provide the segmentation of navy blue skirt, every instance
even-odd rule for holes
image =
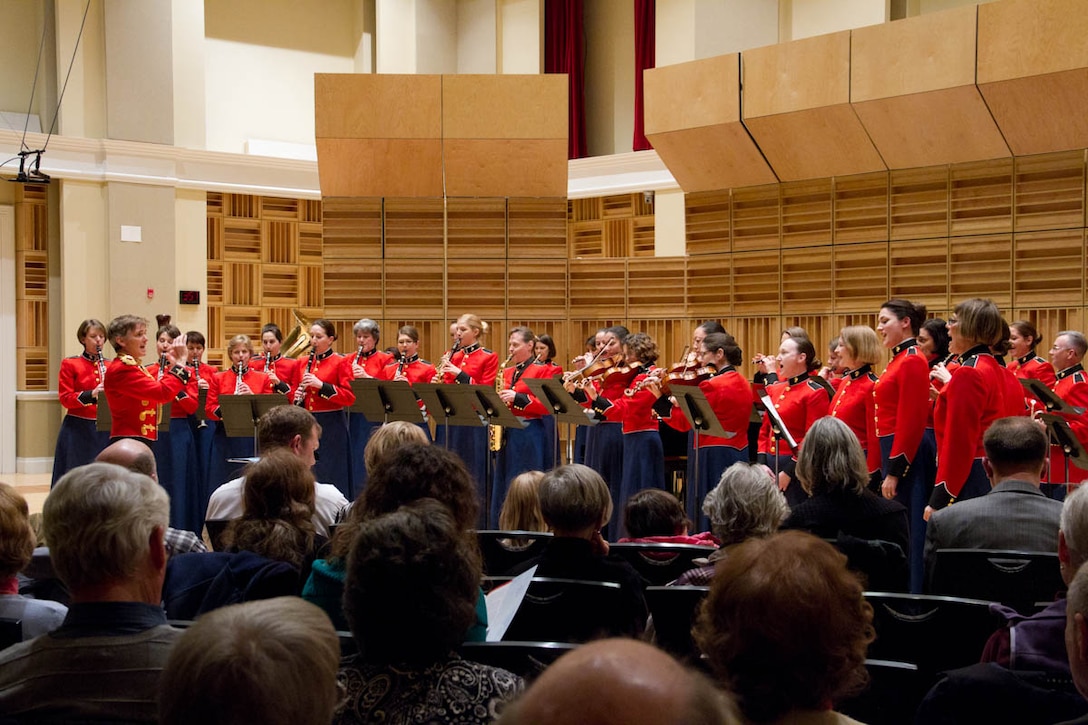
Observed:
[[[521,473],[528,471],[543,471],[545,455],[545,432],[542,419],[524,419],[527,428],[521,429],[507,428],[505,434],[505,445],[498,458],[498,473],[493,480],[488,528],[497,528],[499,516],[511,480]]]
[[[348,420],[353,482],[353,490],[357,496],[364,490],[368,474],[365,464],[365,448],[373,431],[380,427],[381,423],[371,423],[362,413],[348,413]]]
[[[622,528],[624,508],[628,499],[638,491],[648,488],[665,489],[664,454],[660,434],[655,430],[622,434],[624,465],[618,499],[613,500],[614,508],[610,531],[617,538]]]
[[[225,426],[220,422],[214,429],[209,453],[206,496],[203,500],[205,510],[210,493],[223,484],[242,475],[246,463],[232,463],[228,459],[248,458],[254,456],[254,442],[252,436],[230,437],[226,435]]]
[[[334,485],[350,501],[355,501],[355,493],[352,481],[352,458],[350,448],[350,438],[346,411],[342,409],[337,411],[314,412],[313,416],[322,429],[317,461],[313,471],[318,482]]]
[[[200,479],[198,473],[196,450],[192,431],[184,418],[173,418],[168,431],[159,432],[158,438],[152,445],[156,460],[159,481],[170,497],[170,525],[175,528],[198,533],[202,530],[206,501],[200,500]]]
[[[485,528],[487,511],[485,507],[487,474],[489,459],[487,427],[451,426],[439,425],[436,430],[435,442],[458,454],[461,458],[476,484],[480,511],[478,524]]]
[[[206,510],[206,503],[209,499],[216,486],[211,484],[210,475],[211,460],[215,431],[219,424],[217,421],[206,420],[203,428],[199,427],[199,422],[195,416],[189,416],[188,420],[190,429],[192,432],[196,454],[198,485],[197,494],[198,500],[205,503],[203,515]]]
[[[109,431],[100,432],[96,430],[96,421],[65,414],[59,431],[55,449],[52,477],[52,486],[71,469],[93,462],[97,456],[109,443]]]
[[[617,422],[600,422],[594,429],[587,452],[586,464],[598,472],[608,485],[615,509],[621,508],[623,504],[621,488],[624,468],[624,448],[622,424]],[[609,534],[614,539],[618,538],[618,530],[614,525],[609,528]],[[618,519],[614,510],[613,523]]]
[[[719,445],[702,447],[698,452],[698,467],[697,480],[693,464],[689,463],[689,480],[695,480],[694,501],[685,502],[685,507],[697,531],[710,531],[710,520],[703,512],[702,507],[707,495],[720,481],[723,472],[737,462],[749,463],[749,450],[747,446],[741,449]]]
[[[925,508],[928,504],[935,480],[935,458],[936,444],[932,429],[926,429],[912,463],[906,475],[900,478],[897,485],[895,500],[907,508],[910,539],[908,557],[910,572],[910,588],[912,593],[921,593],[924,581],[924,550],[926,531],[926,523],[923,516]],[[886,475],[890,455],[894,441],[894,434],[879,438],[881,450],[882,474]]]

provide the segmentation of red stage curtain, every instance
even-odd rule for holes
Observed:
[[[644,103],[643,70],[655,67],[655,20],[656,0],[634,0],[635,96],[633,143],[632,147],[634,151],[647,150],[652,148],[644,133]]]
[[[545,73],[567,73],[569,80],[569,97],[568,114],[569,120],[568,159],[587,157],[584,78],[585,56],[585,36],[582,0],[545,0]]]

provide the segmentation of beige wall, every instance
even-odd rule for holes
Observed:
[[[376,0],[376,73],[416,73],[415,0]]]
[[[730,53],[776,43],[779,39],[779,0],[670,0],[656,4],[656,66],[663,66]]]
[[[16,454],[19,465],[29,473],[49,472],[62,417],[63,410],[54,393],[24,393],[19,394],[15,404]]]
[[[194,328],[207,334],[207,193],[199,190],[179,190],[175,194],[175,230],[176,234],[175,257],[177,289],[196,290],[200,292],[201,305],[177,305],[176,323],[183,332]],[[176,304],[177,298],[176,292],[172,299]]]
[[[800,39],[884,22],[889,18],[890,4],[887,0],[784,0],[783,5],[791,6],[789,11],[790,37],[781,40]]]
[[[634,31],[633,4],[625,0],[604,0],[585,4],[586,61],[585,80],[587,145],[590,157],[631,151],[633,130],[634,94]]]
[[[202,150],[205,146],[205,120],[204,9],[202,3],[189,0],[172,0],[172,71],[174,106],[173,125],[175,146]]]
[[[58,68],[72,68],[58,120],[57,132],[66,135],[99,138],[106,137],[106,84],[105,15],[102,0],[92,0],[89,5],[81,0],[56,0],[56,64]],[[87,13],[84,24],[84,9]]]
[[[50,272],[64,281],[61,294],[53,296],[57,310],[51,310],[51,317],[57,320],[60,354],[52,357],[56,358],[79,354],[82,350],[75,337],[75,331],[82,320],[93,317],[108,323],[111,316],[109,275],[110,271],[108,237],[108,209],[106,185],[101,183],[65,180],[59,183],[59,252]]]
[[[497,58],[497,16],[495,0],[457,0],[456,6],[457,14],[456,39],[457,60],[456,67],[458,73],[473,74],[490,74],[496,72]]]
[[[45,16],[49,6],[40,0],[4,0],[0,10],[0,111],[25,114],[30,103],[31,113],[40,115],[43,130],[50,122],[55,104],[54,81],[56,75],[54,35],[52,31],[53,18]],[[42,25],[48,21],[50,26],[46,36],[46,46],[42,54],[44,66],[38,76],[37,88],[32,87],[42,36]],[[32,90],[34,97],[31,104]]]
[[[458,56],[457,41],[458,14],[457,3],[446,0],[414,0],[416,5],[415,21],[417,38],[416,43],[416,73],[425,74],[435,74],[456,73]]]
[[[106,100],[107,134],[108,138],[171,145],[174,139],[173,98],[172,13],[170,0],[105,0]]]
[[[534,74],[543,72],[544,0],[497,0],[501,15],[501,72],[508,74]]]

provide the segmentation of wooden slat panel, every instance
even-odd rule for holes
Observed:
[[[641,332],[650,336],[654,341],[657,347],[658,355],[656,365],[663,367],[677,361],[685,344],[690,342],[690,333],[693,326],[686,320],[651,318],[634,318],[629,320],[627,325],[632,333]]]
[[[44,346],[38,347],[19,347],[16,351],[16,368],[18,372],[16,384],[20,390],[49,390],[51,381],[49,373],[49,359],[48,348]]]
[[[603,214],[603,197],[591,197],[593,198],[573,199],[568,200],[568,221],[575,222],[597,220],[601,219]]]
[[[745,314],[765,312],[770,309],[777,310],[780,306],[779,276],[780,270],[780,261],[778,250],[737,253],[732,256],[733,314]]]
[[[625,317],[626,311],[625,261],[621,260],[571,260],[569,265],[570,287],[570,314],[585,317]]]
[[[1056,338],[1059,332],[1067,330],[1084,330],[1086,318],[1084,309],[1079,307],[1065,308],[1040,307],[1034,308],[1017,308],[1012,311],[1010,320],[1027,319],[1035,325],[1040,335],[1040,342],[1036,351],[1045,358],[1048,349]]]
[[[885,172],[873,174],[856,175],[834,179],[834,217],[833,222],[835,244],[887,240],[889,231],[888,193],[890,176]]]
[[[779,185],[775,184],[737,189],[733,190],[733,222],[732,227],[733,247],[734,251],[748,251],[760,249],[778,249],[780,242],[780,215]]]
[[[447,308],[452,310],[471,309],[476,314],[486,319],[506,317],[506,261],[489,259],[450,259],[447,267]]]
[[[601,222],[602,232],[602,250],[605,257],[619,258],[631,256],[633,237],[633,219],[629,217],[622,219],[606,219]]]
[[[591,221],[589,222],[580,222],[569,225],[568,230],[570,245],[570,257],[574,259],[604,256],[603,229],[601,221]]]
[[[641,195],[629,194],[616,195],[606,196],[601,198],[601,211],[603,219],[624,219],[629,218],[635,215],[635,197]]]
[[[224,301],[226,305],[256,305],[261,303],[261,285],[260,266],[247,263],[240,263],[224,262],[223,266],[224,286]]]
[[[261,307],[235,306],[228,306],[223,309],[222,323],[223,347],[228,340],[235,335],[244,334],[254,338],[259,338],[259,332],[264,323]]]
[[[960,238],[951,239],[949,261],[949,288],[950,302],[954,305],[964,298],[975,297],[991,298],[1001,308],[1007,308],[1012,302],[1012,280],[1011,267],[1012,245],[1011,235]]]
[[[15,248],[19,251],[46,251],[48,247],[48,209],[44,202],[32,200],[15,203]]]
[[[633,219],[631,246],[631,257],[654,257],[656,249],[655,244],[656,229],[655,224],[655,217],[651,216],[638,216]]]
[[[444,272],[442,259],[389,260],[385,261],[385,316],[394,316],[440,318],[445,314],[443,307],[443,280]],[[329,293],[326,289],[326,301]]]
[[[349,317],[357,314],[357,319],[365,314],[377,314],[382,310],[383,290],[382,262],[375,260],[342,260],[334,265],[329,265],[323,269],[323,306],[327,314]],[[437,294],[441,295],[441,277],[439,277]]]
[[[627,269],[628,315],[642,317],[675,316],[685,307],[685,260],[681,258],[653,258],[651,259],[629,259]]]
[[[222,217],[214,217],[210,216],[207,220],[207,254],[208,260],[222,260],[223,256],[223,221]]]
[[[297,265],[282,264],[265,264],[260,266],[261,280],[261,295],[260,302],[264,305],[289,306],[300,306],[300,280],[299,269]]]
[[[598,317],[600,318],[579,319],[575,318],[569,321],[567,342],[570,353],[567,359],[568,361],[583,350],[583,345],[587,338],[594,336],[597,330],[617,325],[627,325],[627,320],[621,317]],[[569,365],[564,365],[565,369]]]
[[[448,254],[451,259],[462,257],[487,258],[506,258],[506,201],[502,198],[449,198],[447,209],[448,223]]]
[[[948,173],[945,167],[928,168],[894,171],[890,173],[890,207],[891,239],[921,239],[947,236],[949,227],[949,204]]]
[[[299,221],[304,222],[313,222],[318,223],[322,222],[322,200],[306,199],[304,200],[299,200]]]
[[[207,192],[206,207],[206,212],[209,217],[218,217],[224,215],[224,194],[219,192]]]
[[[742,350],[745,365],[742,369],[747,378],[751,379],[755,372],[755,368],[751,365],[751,360],[758,355],[773,355],[777,354],[780,342],[782,325],[778,316],[759,316],[739,317],[723,320],[728,331],[734,336]]]
[[[225,200],[225,215],[232,218],[239,219],[256,219],[260,218],[260,197],[251,195],[237,194],[227,194]]]
[[[832,231],[832,191],[831,178],[812,181],[785,183],[781,184],[781,205],[782,219],[781,242],[783,248],[811,246],[831,243]]]
[[[797,326],[803,328],[807,333],[815,348],[817,357],[822,361],[827,361],[827,343],[841,332],[841,328],[836,323],[836,317],[829,314],[822,315],[783,315],[782,320],[782,328]]]
[[[302,222],[297,225],[298,229],[298,262],[303,263],[320,264],[323,259],[322,225],[318,222]]]
[[[1084,304],[1084,288],[1085,266],[1084,250],[1085,232],[1081,229],[1016,234],[1014,238],[1013,281],[1014,302],[1018,307],[1067,306],[1078,306]]]
[[[385,253],[386,258],[406,258],[443,257],[443,204],[441,198],[401,198],[385,200],[384,227]]]
[[[543,318],[565,318],[567,313],[568,292],[567,277],[567,260],[524,260],[508,266],[508,294],[507,309],[510,317]]]
[[[224,290],[223,263],[209,261],[207,265],[207,299],[206,301],[208,305],[222,304],[224,299]]]
[[[206,359],[209,364],[220,367],[222,358],[222,354],[226,341],[223,335],[223,323],[224,307],[209,304],[207,308],[206,353]],[[213,355],[217,350],[220,357],[216,361]]]
[[[300,200],[296,199],[277,197],[260,197],[260,217],[263,219],[282,219],[292,221],[298,221],[299,217],[299,212]]]
[[[732,310],[731,303],[732,282],[730,268],[731,257],[727,255],[705,255],[698,257],[688,257],[686,270],[687,312],[688,316],[713,318],[730,314]]]
[[[1005,233],[1012,230],[1012,158],[995,161],[958,165],[950,167],[950,235],[955,236],[979,234]]]
[[[1015,158],[1015,195],[1014,228],[1017,232],[1044,229],[1081,227],[1085,226],[1085,152],[1080,151]]]
[[[261,226],[262,243],[261,248],[261,261],[265,263],[284,264],[296,264],[299,259],[299,244],[298,223],[293,221],[267,220],[262,219]]]
[[[324,307],[324,270],[321,266],[313,265],[300,265],[298,269],[299,287],[299,304],[305,307],[315,307],[320,308]]]
[[[948,239],[937,239],[902,242],[892,242],[889,246],[889,297],[903,298],[922,303],[933,309],[948,307]]]
[[[297,324],[294,318],[290,307],[285,307],[265,306],[262,310],[262,318],[266,323],[272,323],[278,325],[286,338]]]
[[[863,244],[839,245],[834,248],[834,303],[836,312],[873,312],[888,298],[888,242],[875,242]]]
[[[511,198],[507,200],[507,239],[508,257],[521,259],[536,258],[561,258],[565,260],[567,256],[567,229],[566,225],[567,209],[566,199],[558,197],[551,198]]]
[[[16,303],[16,318],[19,322],[16,326],[16,348],[48,347],[48,303],[44,300],[38,300],[18,299]]]
[[[731,251],[731,236],[730,232],[731,212],[731,195],[729,190],[690,193],[685,195],[686,249],[687,255],[713,254]]]
[[[16,299],[30,299],[47,301],[49,290],[49,275],[48,252],[27,250],[16,252],[16,288],[15,293]]]
[[[223,260],[234,262],[260,262],[262,242],[261,237],[261,222],[257,220],[226,218],[223,223]]]
[[[339,198],[327,197],[323,199],[322,253],[325,258],[333,259],[382,258],[382,200],[378,198]]]
[[[793,314],[815,312],[831,313],[833,302],[832,267],[832,253],[830,247],[782,250],[781,257],[782,313]]]

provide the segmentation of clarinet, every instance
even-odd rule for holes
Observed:
[[[96,358],[96,362],[100,379],[100,383],[104,383],[106,372],[106,367],[102,351],[102,345],[97,343]]]
[[[205,404],[206,400],[206,392],[203,400],[201,400],[201,390],[199,386],[200,379],[200,364],[199,360],[194,360],[192,364],[195,380],[197,384],[198,408],[196,415],[198,421],[197,429],[202,429],[207,428]]]
[[[243,378],[248,371],[248,367],[245,363],[241,363],[238,368],[236,375],[236,382],[235,395],[240,394],[240,389],[244,382]]]
[[[304,402],[306,393],[306,389],[300,384],[296,390],[293,404],[297,406],[304,406]],[[317,350],[311,349],[304,375],[311,373],[314,365]]]

